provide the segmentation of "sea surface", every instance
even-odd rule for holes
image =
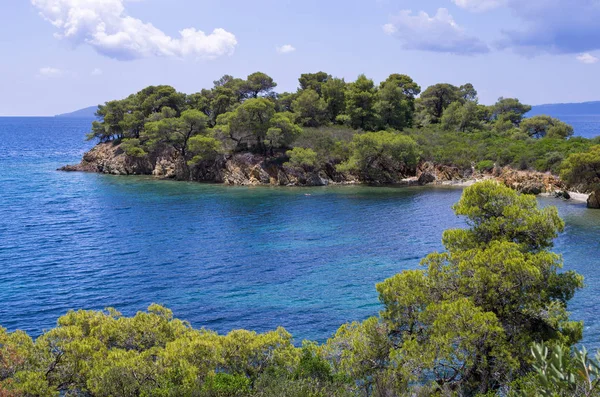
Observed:
[[[129,316],[155,302],[171,307],[177,317],[188,320],[196,327],[207,327],[223,333],[239,327],[263,332],[283,325],[299,340],[307,338],[324,342],[344,322],[364,319],[380,311],[374,284],[403,270],[417,268],[422,257],[441,248],[441,235],[444,229],[463,226],[463,220],[454,215],[450,206],[460,198],[460,188],[400,188],[344,187],[305,188],[231,187],[206,184],[158,181],[145,177],[122,177],[54,171],[61,165],[77,162],[93,144],[83,141],[91,120],[43,118],[0,118],[0,324],[12,331],[20,328],[35,336],[56,325],[56,319],[70,309],[101,309],[111,306]],[[585,345],[600,348],[600,317],[597,312],[600,295],[600,211],[587,210],[584,204],[540,198],[541,205],[556,205],[566,221],[566,230],[556,242],[556,251],[564,255],[566,269],[575,269],[586,277],[587,287],[577,295],[570,307],[573,318],[585,321]]]
[[[600,136],[600,115],[557,115],[553,116],[573,126],[575,134],[575,136],[581,136],[587,138],[592,138]]]

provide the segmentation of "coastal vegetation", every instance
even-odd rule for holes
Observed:
[[[466,188],[459,202],[453,207],[456,214],[465,218],[469,228],[447,230],[442,237],[445,251],[432,253],[423,259],[420,269],[402,272],[376,285],[381,305],[380,314],[360,322],[345,324],[325,343],[295,341],[284,328],[262,334],[239,329],[222,336],[205,329],[195,329],[162,306],[154,305],[130,318],[111,308],[104,311],[72,311],[59,319],[57,326],[34,340],[23,332],[9,332],[0,328],[0,396],[213,396],[217,397],[258,396],[484,396],[599,396],[599,363],[584,350],[574,350],[574,345],[582,339],[583,324],[569,319],[568,303],[583,284],[583,276],[562,267],[562,258],[551,251],[553,241],[565,227],[555,207],[538,208],[535,197],[523,195],[491,180]],[[292,149],[289,159],[298,167],[315,167],[316,151]],[[372,144],[401,149],[403,161],[410,161],[411,146],[391,135]],[[398,158],[384,156],[387,162]]]
[[[531,107],[514,98],[500,98],[493,106],[479,104],[476,89],[469,83],[459,86],[442,83],[423,89],[407,75],[393,74],[378,85],[363,74],[351,83],[322,72],[301,75],[297,92],[275,93],[277,85],[267,74],[256,72],[244,79],[226,75],[214,82],[214,87],[191,94],[184,94],[169,86],[150,86],[122,100],[111,101],[99,106],[89,139],[116,146],[127,158],[128,164],[142,165],[117,172],[151,174],[184,180],[223,181],[219,171],[227,167],[227,161],[242,154],[252,154],[252,163],[261,162],[260,168],[270,171],[260,179],[264,183],[293,184],[288,177],[281,178],[274,167],[286,174],[303,173],[299,180],[319,184],[325,179],[337,182],[350,180],[378,184],[395,183],[404,178],[415,176],[419,165],[428,162],[440,166],[456,167],[463,175],[475,171],[487,172],[504,167],[520,170],[534,170],[558,175],[570,156],[585,153],[595,157],[592,147],[600,143],[599,137],[593,140],[573,136],[573,128],[558,119],[542,115],[525,118]],[[568,177],[566,181],[575,183],[583,191],[591,191],[595,188],[587,178]],[[173,172],[158,171],[166,161],[172,164]]]

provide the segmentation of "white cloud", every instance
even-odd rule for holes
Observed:
[[[506,5],[507,0],[452,0],[456,5],[460,7],[471,11],[478,12],[482,12],[497,8]]]
[[[57,38],[68,40],[76,44],[88,44],[101,54],[119,60],[129,60],[154,56],[181,58],[188,57],[206,59],[212,59],[233,53],[237,43],[235,35],[220,28],[216,29],[210,34],[191,28],[181,30],[179,38],[170,37],[152,25],[127,15],[124,4],[125,0],[31,0],[32,4],[38,8],[41,15],[58,29]]]
[[[52,78],[58,77],[62,75],[64,73],[59,69],[51,67],[44,67],[39,69],[38,74],[39,77]]]
[[[488,46],[476,37],[470,36],[455,21],[446,8],[439,8],[435,16],[431,16],[422,11],[414,16],[411,10],[401,11],[399,15],[392,18],[391,22],[383,26],[383,30],[387,34],[398,38],[401,42],[403,49],[451,53],[465,55],[489,52]]]
[[[583,63],[588,64],[594,64],[598,62],[599,60],[600,59],[594,56],[589,53],[583,53],[576,57],[577,60]]]
[[[99,76],[103,74],[103,73],[102,69],[98,68],[96,68],[92,70],[91,75],[94,76]]]
[[[277,47],[277,52],[281,54],[285,54],[290,53],[296,51],[296,48],[289,44],[287,44],[280,47]]]

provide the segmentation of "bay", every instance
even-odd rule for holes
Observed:
[[[63,164],[76,163],[93,144],[83,141],[91,120],[43,118],[0,118],[0,324],[12,331],[20,328],[35,336],[56,325],[56,319],[70,309],[102,309],[111,305],[129,316],[155,302],[171,307],[177,317],[188,320],[196,327],[207,327],[223,333],[239,327],[263,332],[283,325],[299,340],[306,338],[323,341],[343,323],[376,315],[380,308],[374,284],[402,270],[416,268],[427,253],[442,249],[441,234],[447,228],[464,226],[463,220],[453,214],[450,206],[460,198],[460,188],[378,188],[359,186],[312,188],[226,187],[218,185],[161,181],[146,177],[122,177],[54,171]],[[569,305],[575,319],[586,321],[585,342],[588,347],[600,347],[600,322],[597,318],[596,303],[600,294],[600,211],[587,210],[584,204],[541,198],[541,205],[557,205],[568,226],[556,243],[556,251],[564,255],[566,267],[584,274],[587,285]]]

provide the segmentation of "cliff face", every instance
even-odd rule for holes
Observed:
[[[333,164],[326,164],[320,171],[309,170],[286,166],[282,158],[270,158],[250,153],[243,153],[218,157],[185,170],[176,151],[166,149],[153,156],[139,158],[128,156],[119,145],[111,143],[101,143],[85,154],[80,164],[64,166],[61,170],[91,172],[118,175],[152,175],[159,178],[221,183],[229,185],[323,186],[333,184],[356,184],[360,183],[417,185],[462,183],[468,180],[495,179],[520,192],[529,194],[556,193],[566,190],[566,186],[558,177],[551,174],[531,171],[518,171],[507,167],[494,169],[491,173],[481,174],[472,169],[465,170],[454,167],[424,162],[419,165],[413,175],[406,175],[399,172],[381,172],[379,178],[366,180],[359,175],[338,172]],[[589,208],[600,208],[600,194],[592,194],[588,202]]]
[[[91,172],[118,175],[152,175],[159,178],[221,183],[232,185],[271,185],[294,186],[322,186],[330,184],[350,184],[359,182],[358,177],[350,174],[343,174],[336,171],[334,165],[328,164],[321,170],[317,171],[307,170],[284,166],[282,161],[269,159],[262,156],[249,153],[236,154],[228,156],[220,156],[213,160],[202,163],[185,170],[176,152],[168,150],[159,151],[157,155],[150,157],[137,158],[129,156],[119,146],[112,143],[101,143],[85,154],[80,164],[61,167],[61,171],[72,171]],[[399,180],[404,176],[398,176]]]

